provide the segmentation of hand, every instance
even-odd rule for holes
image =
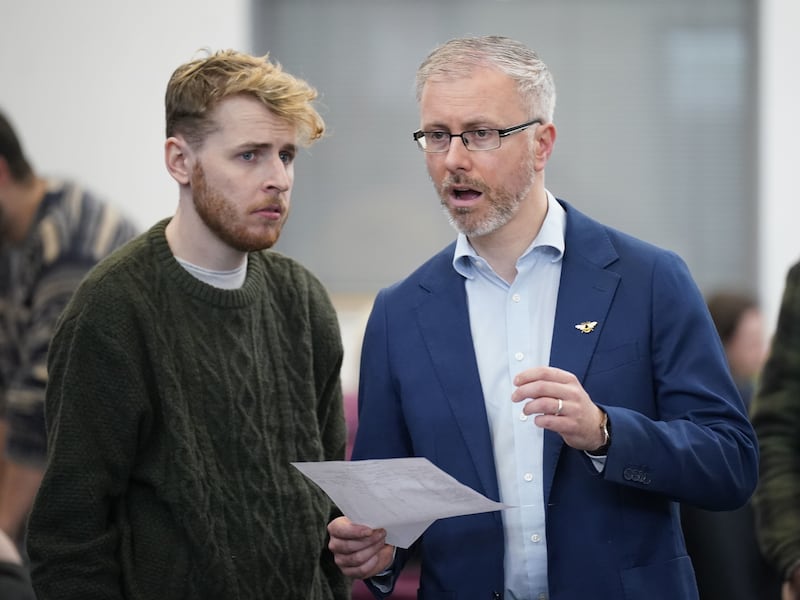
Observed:
[[[792,577],[783,584],[782,591],[782,600],[800,600],[800,567],[796,567],[792,573]]]
[[[386,531],[382,529],[373,529],[367,526],[352,523],[347,517],[340,517],[330,522],[327,529],[330,535],[329,549],[333,552],[336,564],[345,575],[352,578],[367,579],[384,570],[392,563],[394,552],[394,547],[385,543]]]
[[[600,426],[604,413],[591,399],[574,374],[554,367],[535,367],[519,373],[514,380],[514,384],[517,388],[512,395],[512,402],[525,402],[523,412],[527,415],[537,415],[534,420],[537,426],[554,431],[560,434],[567,445],[577,449],[590,452],[599,448],[605,443],[605,437]],[[561,410],[558,415],[559,400],[561,400]]]

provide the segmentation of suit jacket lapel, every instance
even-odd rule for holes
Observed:
[[[463,279],[452,267],[454,243],[440,253],[421,280],[421,297],[417,310],[420,329],[457,424],[469,446],[469,450],[485,494],[492,499],[499,500],[496,473],[485,405],[474,352]],[[559,201],[567,211],[565,246],[551,349],[550,365],[573,373],[583,382],[619,281],[619,275],[605,268],[619,258],[603,226],[579,212],[563,201]],[[557,434],[546,430],[544,440],[544,500],[548,501],[558,459],[564,441]],[[586,322],[598,321],[590,333],[584,333],[574,326]]]
[[[562,202],[567,212],[567,225],[565,237],[565,246],[551,348],[550,365],[573,373],[583,382],[619,281],[619,275],[605,268],[619,257],[602,226]],[[548,501],[555,471],[563,441],[559,435],[546,430],[544,441],[544,499]],[[590,323],[585,327],[586,333],[575,325]]]
[[[417,315],[421,332],[455,420],[467,445],[485,495],[498,501],[499,495],[486,409],[473,346],[463,278],[452,268],[453,244],[441,253],[421,282],[423,297],[417,308]]]

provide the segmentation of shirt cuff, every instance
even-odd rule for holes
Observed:
[[[593,465],[598,472],[602,472],[604,468],[607,457],[606,455],[598,456],[593,455],[585,451],[585,453],[591,460]]]
[[[393,583],[394,573],[393,567],[396,555],[397,548],[395,546],[393,550],[392,560],[390,564],[387,568],[371,577],[369,580],[380,592],[387,593],[391,591]]]

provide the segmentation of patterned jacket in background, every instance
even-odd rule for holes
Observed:
[[[789,270],[769,359],[765,365],[760,386],[752,408],[752,421],[760,444],[760,481],[754,497],[757,518],[759,541],[765,556],[786,576],[800,561],[800,261]]]
[[[46,452],[46,438],[44,420],[44,401],[47,378],[46,362],[47,350],[56,323],[77,285],[96,263],[137,234],[137,228],[110,205],[103,203],[80,186],[71,182],[51,180],[26,238],[18,244],[0,246],[0,415],[7,417],[8,431],[7,455],[16,461],[37,466],[44,464]]]

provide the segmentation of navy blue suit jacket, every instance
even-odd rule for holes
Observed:
[[[565,247],[549,364],[576,374],[593,400],[607,412],[614,429],[604,471],[599,474],[585,453],[566,446],[558,434],[544,432],[544,487],[550,600],[622,599],[687,600],[698,598],[692,567],[685,550],[679,519],[679,501],[718,511],[736,508],[746,502],[757,483],[757,442],[727,367],[725,356],[703,299],[683,261],[675,255],[600,224],[561,201],[567,212]],[[353,459],[423,456],[466,485],[493,499],[499,499],[493,451],[470,330],[464,280],[452,267],[454,245],[450,245],[403,281],[377,294],[362,346],[359,394],[359,423]],[[422,564],[419,598],[441,599],[498,599],[503,587],[504,540],[500,512],[437,520],[418,541]],[[574,326],[585,321],[598,321],[592,333],[583,333]],[[400,552],[395,566],[401,566],[406,553]]]

